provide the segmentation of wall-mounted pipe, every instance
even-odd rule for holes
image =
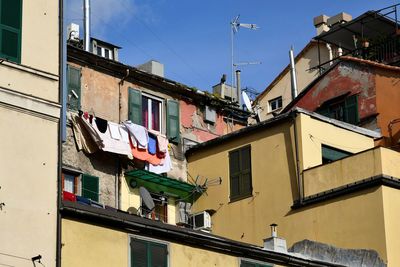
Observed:
[[[328,50],[329,58],[329,65],[332,65],[333,63],[333,55],[332,48],[330,44],[326,43],[326,46]]]
[[[241,72],[240,70],[236,70],[236,75],[237,91],[237,101],[239,105],[239,109],[241,106],[241,80],[240,76]]]
[[[83,0],[84,2],[84,50],[90,52],[90,0]]]
[[[291,90],[292,100],[296,98],[297,94],[297,81],[296,74],[294,57],[293,52],[293,46],[292,46],[289,52],[290,64],[291,83]]]

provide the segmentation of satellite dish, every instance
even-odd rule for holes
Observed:
[[[155,205],[154,201],[149,192],[145,187],[140,187],[139,189],[140,195],[142,199],[143,203],[145,206],[147,210],[152,211],[154,209]]]
[[[251,112],[253,112],[253,111],[250,99],[247,94],[246,92],[242,91],[242,97],[245,105],[247,109]]]

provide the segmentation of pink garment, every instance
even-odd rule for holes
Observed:
[[[166,173],[170,171],[172,169],[172,165],[170,157],[168,150],[166,153],[166,158],[165,156],[164,163],[163,161],[160,165],[156,165],[150,164],[148,166],[148,170],[151,172],[158,174]]]

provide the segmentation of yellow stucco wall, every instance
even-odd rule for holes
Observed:
[[[130,258],[130,253],[129,242],[131,235],[125,232],[112,229],[70,219],[63,218],[62,223],[62,266],[68,267],[73,266],[83,266],[87,267],[94,266],[98,267],[107,266],[129,266]],[[188,246],[176,243],[163,241],[154,239],[149,239],[152,241],[167,244],[169,253],[168,260],[169,266],[212,267],[239,267],[239,258],[232,256],[202,249]],[[134,237],[150,240],[145,238],[139,236]]]
[[[126,233],[94,225],[67,219],[62,219],[62,266],[67,267],[85,266],[87,267],[94,266],[98,267],[121,266],[128,266],[129,256],[128,236]]]
[[[374,147],[374,142],[373,138],[362,135],[358,133],[340,128],[336,126],[313,118],[303,114],[297,117],[299,137],[299,148],[301,165],[299,169],[303,170],[322,164],[322,154],[321,145],[323,144],[342,150],[353,153],[357,153]]]
[[[312,168],[303,172],[304,188],[304,195],[308,196],[341,186],[382,174],[395,177],[400,177],[400,153],[381,147],[370,150],[327,164]]]
[[[170,255],[170,260],[169,262],[171,267],[176,266],[204,267],[239,267],[239,259],[236,257],[218,253],[196,248],[174,243],[169,243]]]
[[[400,208],[398,203],[400,203],[400,190],[387,187],[383,187],[382,191],[383,191],[384,210],[385,220],[385,232],[387,251],[387,257],[390,264],[389,266],[400,266],[400,257],[399,253],[400,243],[400,230],[399,226],[400,216]]]
[[[203,179],[222,178],[222,185],[209,187],[206,193],[194,204],[194,211],[199,211],[207,209],[213,209],[217,211],[212,217],[212,233],[241,241],[261,245],[263,238],[270,236],[269,224],[274,223],[279,225],[278,234],[288,240],[288,246],[304,239],[308,239],[330,244],[344,248],[367,248],[376,250],[386,260],[386,247],[384,229],[382,194],[381,188],[367,190],[296,210],[292,210],[293,201],[298,199],[297,183],[295,170],[294,143],[292,135],[293,127],[290,122],[285,122],[268,129],[262,130],[210,148],[196,152],[188,158],[190,174],[195,177],[199,174]],[[298,119],[300,137],[301,155],[301,167],[306,161],[306,166],[319,165],[321,161],[320,142],[317,146],[309,137],[309,133],[330,145],[338,145],[340,149],[351,148],[355,151],[369,148],[374,144],[372,139],[319,121],[311,118],[306,115],[301,115]],[[251,143],[253,196],[239,201],[230,202],[229,195],[229,151]]]
[[[50,0],[36,0],[34,1],[24,0],[22,13],[23,17],[22,22],[21,64],[47,72],[58,75],[59,35],[59,25],[58,20],[59,16],[58,1]]]
[[[0,202],[6,204],[0,211],[0,252],[17,256],[30,258],[39,254],[43,256],[42,261],[45,266],[55,266],[56,246],[57,180],[57,157],[58,123],[5,106],[0,102]],[[32,266],[32,262],[0,255],[0,263],[12,266]]]
[[[58,16],[58,1],[50,0],[38,0],[36,1],[23,1],[22,8],[21,62],[21,64],[17,64],[13,62],[3,62],[0,66],[0,87],[10,89],[25,94],[34,96],[54,102],[58,102],[59,95],[58,88],[59,47]]]

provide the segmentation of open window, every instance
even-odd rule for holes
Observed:
[[[141,199],[141,210],[142,216],[144,216],[153,220],[158,220],[163,222],[166,223],[168,222],[168,198],[165,196],[159,194],[151,193],[150,194],[155,205],[154,209],[152,210],[148,210],[143,202],[143,199]]]
[[[352,124],[356,124],[359,122],[358,105],[358,96],[354,95],[348,96],[349,93],[333,98],[324,102],[321,107],[316,110],[316,112],[322,115],[338,120]]]
[[[82,174],[77,172],[66,170],[62,170],[62,191],[77,196],[81,196],[90,200],[98,202],[99,200],[99,179],[98,177],[86,174]]]
[[[180,143],[180,115],[179,102],[175,100],[165,100],[149,94],[147,94],[133,88],[129,88],[128,111],[128,119],[133,123],[144,126],[148,129],[163,133],[164,129],[167,131],[165,133],[171,142]]]

